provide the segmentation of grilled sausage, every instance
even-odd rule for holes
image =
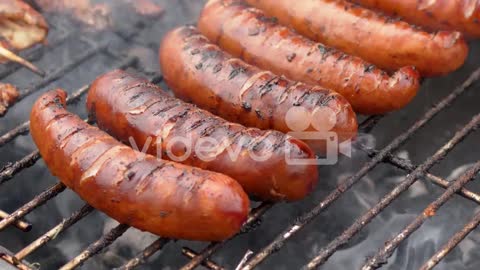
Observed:
[[[341,50],[349,54],[356,55],[382,68],[393,70],[406,66],[415,66],[423,76],[435,76],[447,74],[462,66],[468,54],[468,47],[461,33],[457,32],[448,32],[428,33],[402,21],[383,16],[373,11],[348,2],[344,0],[306,0],[297,5],[292,5],[290,0],[245,0],[249,3],[264,10],[270,16],[275,16],[280,22],[292,27],[300,33],[311,39]]]
[[[389,14],[401,17],[411,23],[423,26],[431,30],[457,30],[463,32],[469,37],[480,38],[480,2],[469,0],[432,0],[428,1],[410,0],[354,0],[352,1],[370,8],[377,9]]]
[[[312,41],[278,24],[275,19],[265,17],[264,13],[257,9],[249,8],[243,1],[229,0],[216,0],[208,2],[203,11],[199,23],[199,30],[211,40],[233,55],[261,68],[270,70],[280,75],[284,75],[294,80],[319,85],[336,91],[343,95],[352,105],[355,111],[364,114],[383,114],[403,107],[410,102],[417,92],[419,87],[419,74],[411,67],[404,67],[391,76],[360,58],[348,55],[334,49]]]
[[[323,88],[308,85],[291,81],[267,71],[262,71],[255,67],[247,64],[240,59],[232,58],[218,47],[211,43],[192,26],[187,26],[176,29],[167,34],[162,43],[159,55],[164,77],[167,83],[178,97],[196,104],[231,121],[262,129],[275,129],[283,132],[298,131],[295,126],[288,122],[288,114],[293,107],[302,107],[315,118],[312,122],[319,123],[316,127],[322,131],[330,130],[337,134],[340,142],[351,139],[356,135],[357,127],[356,116],[347,100],[337,93]],[[317,150],[321,148],[318,141],[309,141],[310,145]],[[306,123],[306,128],[310,124],[307,119],[298,119]],[[316,131],[311,125],[309,131]]]
[[[118,70],[101,76],[93,83],[88,95],[87,102],[88,110],[100,127],[121,140],[128,143],[131,137],[139,148],[148,146],[147,152],[190,165],[227,174],[237,180],[248,193],[265,200],[297,200],[303,198],[312,190],[318,179],[317,165],[288,165],[287,157],[298,159],[314,159],[314,154],[305,143],[277,131],[264,131],[254,128],[246,128],[238,124],[229,122],[208,112],[175,98],[169,96],[158,87],[140,77]],[[211,156],[197,150],[202,145],[206,147],[210,146]],[[207,140],[213,142],[204,144]],[[149,138],[153,139],[149,145]]]
[[[249,209],[249,200],[239,184],[228,176],[158,159],[152,156],[142,154],[122,144],[97,128],[89,125],[76,116],[65,110],[66,93],[62,90],[55,90],[46,93],[37,100],[31,113],[31,134],[50,171],[66,185],[71,188],[90,204],[120,222],[166,237],[196,240],[216,241],[228,238],[237,232],[247,217]]]

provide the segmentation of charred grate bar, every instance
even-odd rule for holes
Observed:
[[[120,270],[126,270],[133,269],[140,265],[141,264],[146,263],[146,260],[155,253],[160,250],[167,244],[171,241],[170,240],[165,238],[159,238],[147,247],[141,252],[120,268]]]
[[[27,232],[31,230],[32,226],[33,225],[25,221],[18,219],[13,224],[14,226],[20,230],[24,231],[22,232]],[[0,220],[1,220],[9,216],[10,214],[1,210],[0,211]]]
[[[409,160],[403,159],[392,155],[388,155],[385,161],[384,161],[410,173],[414,171],[417,167],[412,164]],[[450,182],[442,178],[427,172],[425,175],[427,179],[436,185],[445,188],[449,188]],[[465,198],[466,198],[480,204],[480,198],[479,194],[473,192],[463,187],[456,192]],[[363,150],[371,156],[377,155],[375,151],[368,149]]]
[[[32,200],[18,209],[14,212],[0,221],[0,231],[4,229],[8,226],[15,222],[29,213],[38,207],[42,205],[59,194],[64,191],[66,187],[61,183],[59,183],[49,188],[37,196]]]
[[[199,255],[195,256],[190,262],[181,268],[181,270],[188,270],[195,269],[199,265],[210,257],[214,253],[220,249],[228,240],[222,242],[216,242],[212,243],[203,250],[201,251]],[[269,210],[273,205],[272,203],[262,203],[259,207],[255,208],[249,216],[247,222],[243,225],[242,230],[249,227],[253,224]]]
[[[46,244],[52,240],[61,233],[80,220],[85,217],[89,214],[95,210],[90,205],[85,205],[78,211],[74,213],[67,219],[65,219],[59,224],[46,233],[36,240],[15,254],[15,257],[19,260],[23,260],[27,256],[37,249]]]
[[[107,247],[129,229],[129,226],[124,224],[120,224],[114,228],[98,240],[92,244],[80,254],[69,262],[60,268],[60,270],[69,270],[74,269],[80,266],[87,260],[93,256],[97,255],[100,252]]]
[[[405,229],[406,234],[400,234],[381,250],[365,265],[365,269],[370,269],[385,261],[389,254],[411,233],[420,227],[430,214],[437,210],[456,193],[479,204],[480,195],[462,187],[475,176],[480,168],[478,163],[453,183],[427,172],[429,168],[443,157],[479,125],[480,115],[475,116],[470,123],[466,125],[438,152],[420,166],[415,166],[408,160],[398,158],[393,153],[435,116],[446,108],[458,97],[480,79],[480,69],[472,73],[464,83],[424,115],[409,129],[394,140],[386,147],[380,151],[363,149],[371,158],[357,173],[339,185],[337,189],[310,211],[301,216],[289,227],[262,250],[244,263],[239,264],[238,269],[252,269],[278,250],[293,236],[320,213],[326,209],[381,162],[387,163],[412,173],[397,188],[368,213],[366,221],[371,220],[414,182],[423,177],[445,189],[444,193]],[[94,210],[91,206],[85,205],[14,255],[0,254],[1,258],[20,269],[30,269],[28,264],[22,262],[27,256],[53,240]],[[119,54],[109,52],[106,44],[96,45],[92,40],[85,40],[91,46],[84,54],[54,72],[38,83],[22,92],[22,98],[59,79],[72,70],[76,65],[97,54],[101,53],[119,59]],[[65,190],[65,185],[58,183],[37,196],[11,214],[1,215],[0,230],[12,225],[18,225],[23,217]],[[91,244],[81,253],[61,268],[63,269],[75,269],[106,248],[128,230],[129,226],[120,224]],[[228,240],[220,243],[212,243],[198,253],[187,247],[181,249],[182,254],[192,259],[181,269],[194,269],[201,264],[210,269],[224,269],[209,258],[223,247]],[[423,269],[431,269],[480,223],[480,214],[477,215],[426,263]],[[16,162],[8,165],[0,170],[0,185],[12,178],[19,172],[34,165],[40,158],[37,150]],[[145,263],[154,254],[174,240],[159,238],[124,265],[121,269],[133,269]],[[249,232],[256,223],[274,204],[264,203],[252,211],[240,234]],[[29,122],[24,122],[0,137],[0,148],[21,135],[27,134],[29,130]],[[322,252],[319,256],[326,256],[325,260],[359,231],[365,225],[360,218],[354,224],[361,223],[345,238],[339,239],[326,253]],[[369,133],[384,117],[376,116],[368,119],[362,124],[362,131]],[[84,86],[69,96],[68,105],[77,102],[88,90],[88,86]],[[135,58],[125,60],[121,68],[134,67]],[[314,268],[324,261],[315,259],[307,266]],[[136,31],[121,37],[127,40],[133,37]],[[162,79],[161,75],[153,79],[153,83],[160,83]],[[71,37],[67,33],[62,42],[60,38],[59,45]],[[6,75],[14,72],[19,68],[7,70]]]
[[[221,270],[225,269],[214,262],[208,259],[203,262],[202,261],[202,266],[212,270]],[[191,249],[185,247],[183,248],[182,249],[182,254],[191,259],[195,258],[194,257],[198,256],[198,253],[197,253]]]
[[[20,92],[20,96],[18,98],[17,102],[19,102],[26,97],[51,83],[57,80],[83,62],[99,52],[107,48],[108,44],[107,43],[92,47],[88,49],[79,56],[75,57],[73,60],[64,66],[50,73],[49,75],[39,82],[28,88],[27,88]]]
[[[466,224],[464,228],[455,234],[444,246],[425,263],[419,270],[428,270],[432,269],[449,253],[470,233],[480,224],[480,212],[473,217],[471,221]]]
[[[67,32],[69,33],[63,33],[61,36],[50,43],[50,49],[53,49],[59,47],[72,37],[73,33],[71,32]],[[19,70],[22,66],[18,64],[14,63],[13,63],[9,65],[8,65],[7,69],[0,71],[0,78],[3,78],[8,76]],[[24,58],[29,61],[34,61],[37,55],[41,54],[45,49],[42,45],[41,47],[37,47],[32,50],[31,50],[24,54]]]

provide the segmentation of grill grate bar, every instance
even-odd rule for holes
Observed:
[[[461,86],[456,88],[454,91],[428,111],[412,126],[408,130],[397,137],[392,141],[374,157],[368,162],[355,174],[343,182],[331,193],[322,201],[309,211],[300,216],[295,222],[281,233],[269,244],[258,253],[245,265],[244,270],[251,270],[269,256],[282,248],[285,242],[328,207],[356,183],[381,162],[390,154],[396,150],[417,132],[421,128],[440,112],[444,109],[450,106],[453,101],[471,87],[474,83],[480,79],[480,68],[475,70]]]
[[[379,123],[379,121],[385,117],[385,115],[373,115],[375,116],[371,116],[364,120],[359,126],[359,131],[363,132],[364,133],[370,133],[375,126]]]
[[[9,68],[1,72],[0,73],[0,78],[3,78],[8,76],[17,71],[21,68],[24,67],[19,64],[13,63],[10,64],[12,65],[8,65]],[[62,45],[66,41],[72,36],[72,33],[66,33],[62,35],[62,36],[50,43],[51,48],[55,48]],[[24,58],[29,61],[34,61],[34,57],[42,51],[45,50],[44,46],[39,46],[41,47],[38,47],[33,50],[27,52],[22,58]]]
[[[45,191],[38,195],[32,200],[18,209],[7,217],[0,221],[0,231],[26,215],[32,211],[60,193],[65,190],[66,187],[61,183],[58,183]]]
[[[129,229],[129,226],[124,224],[119,224],[111,230],[89,246],[83,252],[66,264],[59,269],[62,270],[69,270],[74,269],[82,265],[86,261],[97,254],[110,245],[124,233]]]
[[[29,130],[29,121],[26,121],[11,130],[0,137],[0,147],[3,146],[19,136],[28,134]],[[79,101],[79,100],[89,89],[90,85],[85,85],[67,97],[66,103],[69,105],[73,104]],[[138,59],[135,57],[130,57],[121,62],[121,64],[116,68],[123,69],[135,65]],[[2,177],[0,173],[0,185],[2,182]]]
[[[220,266],[216,263],[208,259],[201,263],[202,265],[203,266],[209,269],[214,270],[224,270],[225,268]],[[191,259],[192,259],[200,254],[197,253],[188,247],[183,247],[182,250],[182,254]]]
[[[78,57],[75,58],[70,62],[65,65],[59,69],[53,72],[41,81],[28,88],[21,91],[20,95],[17,100],[17,103],[26,97],[42,88],[64,76],[64,75],[72,70],[80,64],[88,59],[100,51],[104,50],[107,46],[107,44],[103,44],[98,46],[92,47],[88,49]]]
[[[22,260],[30,254],[36,250],[49,242],[57,237],[61,233],[92,212],[93,212],[94,208],[89,205],[84,205],[81,209],[75,212],[67,219],[65,219],[59,224],[37,239],[33,242],[15,254],[15,256],[18,260]]]
[[[0,185],[6,182],[11,179],[18,173],[22,170],[29,167],[33,166],[40,158],[39,150],[35,150],[20,160],[12,164],[11,163],[4,166],[0,171]]]
[[[366,262],[362,269],[368,270],[371,269],[375,269],[386,263],[388,258],[398,246],[404,240],[419,228],[426,220],[435,215],[436,212],[457,192],[470,181],[475,178],[480,169],[480,160],[474,166],[460,177],[456,179],[448,189],[437,199],[426,208],[424,209],[423,213],[418,216],[395,237],[387,241],[384,247],[380,249],[377,253]]]
[[[419,270],[431,270],[462,241],[462,240],[466,238],[468,234],[472,232],[480,223],[480,211],[471,219],[471,221],[467,223],[463,229],[459,231],[453,236],[449,240],[445,245],[426,262]]]
[[[160,250],[167,244],[171,241],[171,239],[165,238],[159,238],[151,244],[120,268],[118,269],[121,270],[128,270],[133,269],[142,264],[146,262],[146,260],[158,251]]]
[[[450,151],[480,125],[480,114],[477,114],[467,125],[454,135],[455,136],[442,147],[432,156],[426,160],[423,164],[419,166],[411,173],[398,185],[389,193],[381,199],[381,201],[355,221],[352,225],[320,251],[318,255],[307,265],[307,269],[314,269],[326,262],[328,258],[342,246],[346,244],[350,239],[364,228],[374,218],[421,177],[432,167],[445,157]]]
[[[388,155],[385,162],[389,163],[397,167],[410,173],[410,172],[414,171],[417,167],[411,163],[411,161],[392,155]],[[430,173],[426,173],[425,176],[433,183],[443,188],[449,188],[451,184],[450,182],[442,178],[437,176]],[[456,192],[465,198],[466,198],[480,204],[480,195],[467,189],[462,187],[462,188]],[[367,149],[363,149],[368,153],[368,155],[372,157],[376,155],[377,151]]]
[[[32,226],[33,225],[25,221],[21,220],[16,220],[13,224],[14,226],[20,230],[24,231],[22,232],[27,232],[31,230]],[[1,220],[9,216],[9,214],[8,213],[1,210],[0,211],[0,220]]]
[[[190,262],[181,268],[181,270],[193,270],[208,258],[214,253],[220,249],[222,246],[230,240],[226,240],[222,242],[214,242],[201,251],[199,255],[194,257]],[[242,227],[242,231],[250,227],[270,209],[274,204],[265,202],[259,206],[254,209],[253,210],[245,223]],[[241,231],[237,236],[242,233]]]
[[[23,206],[0,222],[0,231],[20,218],[24,216],[60,193],[66,188],[62,183],[58,183],[42,193],[36,197],[31,201]],[[0,171],[0,184],[1,184],[7,181],[24,169],[33,166],[41,157],[37,149],[30,154],[26,156],[12,165],[8,165]],[[84,119],[84,121],[88,121],[88,119]]]
[[[27,122],[22,123],[0,137],[0,147],[3,146],[14,139],[15,138],[21,135],[25,135],[28,134],[29,128],[29,121],[25,121]]]

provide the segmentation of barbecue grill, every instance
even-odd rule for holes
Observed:
[[[475,255],[480,235],[474,230],[480,222],[480,187],[473,182],[480,169],[480,135],[473,132],[480,124],[479,90],[480,70],[480,46],[473,44],[470,59],[462,69],[446,77],[426,80],[419,95],[411,105],[401,111],[384,116],[361,117],[361,132],[355,144],[352,158],[344,158],[335,166],[321,167],[318,189],[304,201],[290,204],[255,203],[248,220],[238,235],[224,242],[206,243],[179,241],[153,236],[115,222],[83,202],[48,172],[28,134],[28,116],[34,100],[43,92],[55,87],[63,87],[69,91],[68,108],[86,118],[84,99],[89,83],[97,76],[114,68],[129,69],[146,76],[166,89],[156,63],[156,51],[161,36],[175,25],[194,21],[204,1],[161,1],[166,10],[161,18],[151,19],[120,14],[121,23],[102,33],[80,31],[77,25],[65,17],[52,15],[47,17],[51,28],[48,47],[34,47],[21,55],[48,72],[45,78],[36,77],[16,64],[1,65],[0,79],[20,86],[21,98],[0,121],[0,269],[76,269],[82,266],[86,269],[133,269],[137,267],[147,269],[278,269],[317,269],[375,269],[381,267],[392,269],[479,269],[480,255]]]

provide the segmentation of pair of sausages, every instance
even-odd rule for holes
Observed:
[[[165,237],[195,240],[218,241],[226,239],[237,233],[247,216],[249,209],[249,199],[237,182],[225,175],[158,159],[152,156],[142,154],[121,143],[97,128],[89,125],[65,109],[66,93],[62,90],[54,90],[42,95],[34,104],[30,119],[31,134],[50,171],[88,203],[120,222]]]
[[[409,22],[425,27],[431,30],[455,30],[463,32],[469,37],[476,38],[480,38],[480,2],[475,0],[432,0],[428,1],[408,0],[353,0],[357,3],[373,9],[377,9],[392,15],[401,17]]]
[[[394,70],[407,66],[415,66],[423,76],[437,76],[447,74],[459,68],[465,62],[468,52],[468,47],[465,40],[460,32],[441,31],[434,33],[427,32],[400,20],[384,16],[371,10],[343,0],[303,0],[292,6],[291,0],[245,0],[250,4],[265,11],[267,15],[276,17],[280,22],[293,28],[304,36],[352,55],[358,56],[371,63],[388,70]],[[434,1],[393,1],[382,1],[389,2],[391,7],[405,6],[414,2],[459,2],[454,0]],[[207,18],[214,14],[207,9],[203,15]],[[381,1],[362,1],[380,3]]]
[[[239,57],[251,64],[297,81],[305,82],[314,85],[319,85],[336,91],[345,97],[352,105],[355,111],[364,114],[382,114],[402,108],[410,102],[416,94],[419,88],[419,73],[412,67],[403,67],[391,75],[359,57],[349,55],[321,43],[317,43],[279,24],[276,18],[267,17],[261,10],[248,6],[245,1],[237,0],[211,0],[206,4],[198,23],[199,30],[209,39],[234,56]],[[356,31],[347,27],[341,30],[346,37]],[[373,32],[369,40],[375,40],[379,44],[387,41],[379,40]],[[290,4],[288,6],[302,6],[311,1],[302,1],[294,5]],[[281,6],[282,1],[275,1],[276,5]]]
[[[120,70],[116,70],[100,76],[92,85],[88,94],[87,107],[91,117],[95,119],[99,127],[127,144],[133,139],[138,149],[144,149],[150,154],[204,169],[218,172],[231,176],[239,182],[247,193],[265,200],[297,200],[306,196],[314,187],[318,178],[317,165],[293,164],[288,161],[307,159],[312,161],[315,157],[313,152],[304,142],[277,131],[245,127],[239,124],[229,122],[197,107],[167,95],[163,90],[144,79]],[[209,146],[211,154],[197,150],[204,146]],[[196,94],[205,97],[205,92]]]
[[[273,129],[286,133],[296,129],[288,120],[292,108],[303,108],[307,114],[306,118],[296,120],[305,122],[306,131],[315,131],[314,125],[321,128],[327,126],[325,130],[316,131],[331,131],[336,133],[340,142],[346,141],[356,136],[357,128],[356,116],[347,100],[337,93],[330,90],[293,81],[266,71],[261,70],[227,54],[201,34],[192,26],[184,26],[176,29],[168,33],[163,39],[159,54],[162,71],[165,80],[177,97],[195,104],[230,121],[262,129]],[[310,145],[317,150],[321,150],[320,141],[309,141]],[[309,115],[313,118],[310,124]]]

